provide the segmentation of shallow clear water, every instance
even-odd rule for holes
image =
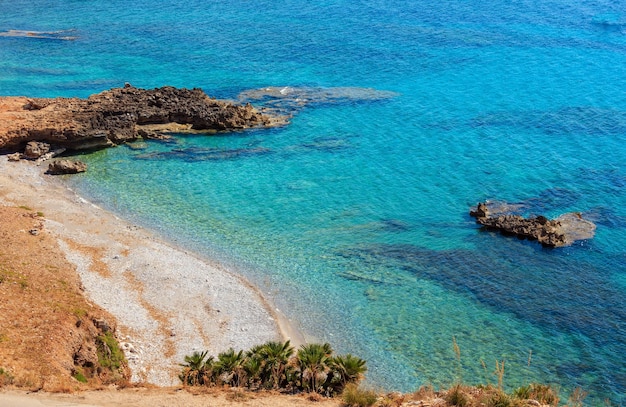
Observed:
[[[419,2],[371,1],[201,2],[132,2],[58,1],[0,3],[0,30],[72,31],[76,41],[0,37],[0,95],[85,96],[127,82],[139,87],[174,86],[201,87],[212,96],[235,99],[241,91],[268,86],[290,86],[293,91],[355,87],[345,98],[312,101],[304,107],[284,106],[294,116],[289,127],[210,136],[182,136],[174,143],[155,143],[107,150],[85,156],[90,172],[67,181],[101,204],[223,263],[255,282],[309,337],[331,342],[339,352],[351,352],[368,359],[368,380],[380,387],[408,391],[422,384],[447,385],[461,377],[468,382],[495,382],[495,360],[506,360],[505,385],[511,388],[533,381],[558,383],[565,393],[578,386],[588,391],[593,405],[608,397],[619,406],[626,392],[626,171],[626,11],[624,1],[552,2],[456,1]],[[553,216],[576,210],[597,221],[596,238],[557,250],[479,230],[467,213],[470,205],[486,198],[525,203],[526,212]],[[377,99],[361,88],[394,92],[396,96]],[[453,337],[462,351],[459,364],[453,349]]]

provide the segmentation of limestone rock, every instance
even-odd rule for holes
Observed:
[[[595,231],[595,225],[591,222],[584,220],[580,214],[566,214],[556,219],[551,220],[543,216],[525,218],[519,215],[511,214],[504,214],[500,211],[490,208],[489,202],[480,203],[474,208],[470,209],[470,216],[475,217],[477,223],[487,228],[497,230],[505,234],[513,235],[523,239],[536,240],[543,245],[549,247],[560,247],[570,245],[575,241],[592,238]],[[496,208],[502,208],[507,206],[499,204]]]
[[[30,141],[26,145],[24,152],[24,156],[29,159],[37,159],[46,154],[50,152],[50,145],[44,142]]]
[[[87,165],[80,161],[75,161],[63,159],[64,160],[57,160],[50,163],[48,169],[47,173],[53,175],[70,174],[74,174],[86,171]]]
[[[0,111],[0,122],[6,124],[0,127],[0,150],[12,152],[30,142],[45,142],[70,150],[95,149],[108,147],[145,137],[157,137],[172,125],[174,131],[179,131],[181,124],[193,131],[220,131],[273,126],[285,123],[284,119],[262,113],[249,105],[241,105],[209,98],[201,89],[182,89],[168,86],[149,90],[136,88],[127,84],[122,88],[116,88],[93,95],[87,99],[71,98],[57,98],[51,99],[10,97],[2,98],[6,111]],[[39,156],[46,153],[38,150],[39,144],[32,144],[28,154]],[[159,132],[152,132],[144,126],[162,125]]]
[[[22,154],[18,152],[15,153],[7,155],[8,162],[9,161],[18,161],[22,158]]]

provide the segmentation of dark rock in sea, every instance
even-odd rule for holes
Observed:
[[[348,140],[343,138],[333,137],[329,137],[327,138],[316,138],[311,142],[302,144],[301,147],[308,150],[314,150],[324,152],[332,152],[332,153],[350,149],[352,147]]]
[[[201,131],[212,132],[274,126],[286,123],[284,119],[259,112],[249,104],[243,105],[212,99],[200,89],[180,89],[172,87],[165,87],[148,90],[135,88],[127,84],[122,88],[116,88],[91,96],[87,99],[70,98],[34,99],[9,97],[3,98],[4,110],[0,111],[0,150],[13,152],[32,141],[49,143],[70,150],[99,149],[143,138],[161,138],[163,133],[174,132]]]
[[[550,220],[543,216],[525,218],[519,215],[507,214],[501,214],[501,203],[492,210],[489,206],[489,202],[480,203],[474,208],[470,209],[470,216],[476,217],[476,222],[489,229],[499,230],[504,234],[509,234],[525,239],[536,240],[543,245],[549,247],[560,247],[569,245],[578,240],[583,240],[592,238],[595,232],[595,225],[591,222],[583,219],[581,213],[572,213],[563,215],[556,219]]]
[[[70,174],[74,174],[84,172],[87,170],[87,165],[80,161],[64,160],[57,160],[50,163],[48,169],[47,173],[53,175]]]
[[[536,250],[530,245],[519,245],[509,239],[496,243],[497,235],[483,233],[475,236],[477,250],[462,249],[432,250],[418,245],[373,243],[344,249],[336,254],[346,259],[362,263],[361,272],[369,278],[374,270],[379,275],[403,275],[398,270],[405,271],[418,278],[432,281],[452,291],[489,306],[504,314],[509,313],[546,329],[558,331],[586,332],[599,347],[610,343],[626,352],[626,344],[623,340],[623,331],[615,330],[615,321],[626,321],[626,293],[613,283],[614,276],[611,272],[612,265],[624,263],[624,254],[604,254],[606,261],[599,264],[575,253]],[[487,245],[490,250],[480,250]]]
[[[348,103],[354,103],[387,100],[398,96],[396,92],[378,90],[369,88],[347,87],[342,87],[320,88],[314,87],[294,87],[286,86],[284,87],[269,87],[257,89],[252,89],[239,93],[238,100],[244,103],[249,102],[259,103],[271,110],[280,112],[284,114],[290,114],[303,108],[310,105],[326,105]]]
[[[411,229],[409,224],[401,220],[395,219],[381,219],[380,224],[381,228],[389,232],[405,232]]]
[[[272,150],[262,147],[254,147],[250,148],[229,149],[209,148],[198,148],[174,149],[170,151],[135,155],[134,159],[147,160],[170,159],[178,159],[188,162],[207,161],[212,160],[216,161],[225,160],[230,160],[261,155],[271,154]]]
[[[487,207],[486,203],[478,203],[477,207],[474,209],[470,209],[470,216],[478,218],[484,218],[488,216],[489,211]]]
[[[0,37],[13,37],[30,38],[37,39],[58,40],[71,41],[77,38],[75,35],[71,35],[75,30],[46,31],[38,31],[18,30],[13,29],[9,30],[0,32]]]

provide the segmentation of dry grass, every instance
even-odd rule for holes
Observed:
[[[372,390],[368,390],[359,388],[357,384],[350,384],[346,386],[346,387],[342,395],[342,399],[347,406],[356,407],[366,407],[373,406],[378,399],[378,394]]]
[[[234,390],[225,394],[227,395],[225,396],[226,400],[234,402],[245,402],[249,400],[253,399],[253,397],[251,393],[240,390]]]

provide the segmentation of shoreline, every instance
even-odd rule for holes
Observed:
[[[132,224],[112,213],[89,202],[58,180],[43,175],[44,167],[28,161],[11,162],[0,156],[0,205],[27,206],[44,214],[45,228],[58,242],[67,260],[75,266],[84,287],[85,297],[111,313],[117,320],[117,334],[128,360],[132,375],[131,382],[168,386],[178,385],[178,366],[186,355],[205,350],[216,356],[229,348],[246,349],[269,340],[290,340],[295,347],[305,342],[304,337],[259,289],[243,277],[230,271],[220,264],[172,243],[152,231]]]

